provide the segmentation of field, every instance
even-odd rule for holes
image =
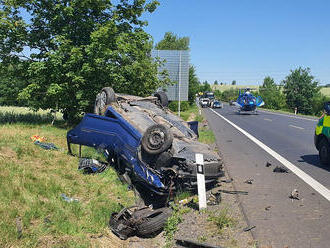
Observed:
[[[119,247],[118,240],[111,240],[109,235],[108,222],[111,213],[119,210],[124,206],[133,205],[134,192],[127,190],[127,186],[120,182],[114,170],[110,168],[101,174],[91,175],[85,175],[78,171],[78,158],[67,155],[66,140],[66,133],[69,128],[58,120],[53,127],[50,123],[52,118],[47,118],[47,112],[30,113],[27,109],[17,108],[0,108],[0,124],[9,119],[10,123],[0,125],[0,222],[0,247],[81,247],[100,246],[106,242],[112,247]],[[53,142],[60,150],[45,150],[34,144],[30,138],[33,134],[47,137],[47,142]],[[67,202],[62,199],[61,194],[79,199],[79,202]],[[90,150],[83,150],[83,155],[92,156],[101,156]],[[25,123],[14,123],[15,118],[21,118]]]
[[[233,89],[237,89],[237,90],[241,88],[249,88],[258,90],[259,88],[259,86],[257,85],[212,85],[212,89],[215,90],[220,90],[221,92],[226,90]],[[320,91],[323,95],[328,96],[330,97],[330,87],[322,87]]]

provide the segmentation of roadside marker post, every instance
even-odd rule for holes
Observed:
[[[203,154],[196,153],[198,154],[195,154],[196,159],[197,171],[197,180],[198,190],[199,206],[199,210],[206,209],[207,206],[206,201],[206,197],[205,180],[204,167],[204,163]]]

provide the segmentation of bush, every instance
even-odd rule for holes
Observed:
[[[168,106],[171,111],[176,112],[178,111],[178,101],[171,101]],[[189,108],[189,102],[187,101],[181,101],[180,104],[180,111],[187,111]]]

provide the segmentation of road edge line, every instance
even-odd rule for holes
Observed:
[[[329,201],[330,201],[330,190],[303,171],[286,159],[256,138],[229,120],[224,117],[220,114],[212,109],[210,109],[211,111],[220,117],[239,131],[247,137],[265,151],[276,159],[295,174],[297,176],[310,186],[316,191]]]

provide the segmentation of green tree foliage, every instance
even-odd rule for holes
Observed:
[[[224,101],[228,102],[232,100],[236,100],[238,96],[238,90],[233,88],[230,88],[230,89],[223,91],[221,95],[221,100]]]
[[[22,101],[20,102],[17,100],[19,92],[28,85],[28,83],[24,76],[27,69],[28,65],[27,61],[23,61],[15,64],[4,65],[3,63],[0,63],[0,105],[9,105],[13,106],[22,105],[26,105]]]
[[[216,79],[214,82],[214,85],[218,85],[218,81]]]
[[[204,81],[202,85],[200,85],[200,90],[201,92],[212,91],[212,89],[209,83],[207,82],[209,81]]]
[[[23,1],[1,1],[0,18],[0,59],[4,65],[14,65],[25,60],[29,63],[24,76],[29,83],[20,94],[20,98],[33,108],[54,108],[57,104],[59,109],[67,111],[69,117],[73,117],[82,112],[91,110],[95,96],[100,89],[105,86],[111,86],[118,92],[140,95],[147,95],[165,83],[166,79],[162,80],[158,79],[157,74],[158,63],[153,61],[149,54],[152,48],[152,38],[141,29],[148,23],[140,19],[144,12],[153,12],[159,3],[152,0],[140,0],[136,1],[122,0],[118,1],[100,0],[73,0],[59,1],[55,0],[43,1],[27,0]],[[23,19],[22,11],[27,13],[31,16],[30,20]],[[32,49],[29,56],[23,53],[27,48]]]
[[[188,96],[188,100],[191,104],[195,101],[196,95],[197,94],[200,92],[200,84],[198,79],[196,75],[195,68],[192,66],[190,66],[189,69],[189,79]]]
[[[236,85],[236,80],[233,80],[232,83],[232,85]]]
[[[319,91],[318,93],[316,93],[312,99],[312,114],[319,116],[323,113],[324,103],[328,101],[330,101],[330,98],[321,94]]]
[[[214,92],[214,95],[216,99],[222,99],[222,92],[220,90],[216,89]]]
[[[168,107],[171,111],[176,112],[178,111],[178,101],[171,101],[168,106]],[[187,101],[181,101],[180,104],[180,111],[182,111],[183,112],[188,110],[189,108],[189,102]]]
[[[297,108],[299,113],[308,114],[313,114],[313,100],[317,96],[319,92],[318,83],[310,73],[310,68],[305,69],[300,67],[297,69],[291,70],[291,74],[287,76],[285,80],[283,81],[284,93],[286,97],[287,106],[291,109]]]
[[[263,84],[259,89],[259,95],[261,96],[265,103],[265,108],[272,109],[280,109],[285,108],[286,103],[285,102],[285,97],[282,92],[279,86],[276,85],[272,77],[265,77],[264,80]]]
[[[158,43],[154,47],[158,50],[189,50],[189,41],[190,43],[189,37],[179,37],[173,33],[171,32],[166,32],[163,39]]]

